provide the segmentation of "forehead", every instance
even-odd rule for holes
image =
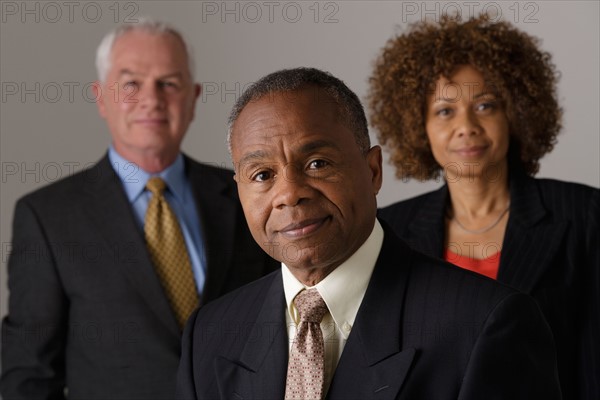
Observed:
[[[428,96],[428,101],[430,102],[441,99],[450,99],[455,101],[460,99],[469,100],[473,100],[473,97],[482,94],[497,94],[497,88],[492,81],[487,81],[482,73],[477,69],[469,65],[461,65],[456,68],[450,77],[441,76],[434,82],[432,87]]]
[[[354,141],[352,133],[341,120],[337,102],[330,96],[311,88],[306,88],[294,91],[270,93],[248,103],[241,112],[233,125],[232,138],[232,149],[234,156],[259,147],[267,147],[285,143],[288,147],[293,144],[299,144],[309,141]]]
[[[175,72],[187,71],[187,54],[185,46],[180,38],[169,32],[159,33],[151,33],[139,30],[135,30],[126,33],[115,39],[110,53],[111,61],[111,72],[116,69],[118,73],[122,68],[157,69],[169,69]]]

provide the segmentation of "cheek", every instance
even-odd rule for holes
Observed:
[[[430,149],[435,159],[439,161],[438,158],[442,156],[445,145],[443,141],[439,132],[436,134],[430,134],[428,129],[427,137]]]
[[[241,201],[245,217],[253,235],[264,235],[265,225],[267,222],[269,215],[268,208],[267,210],[265,199],[258,196],[254,196],[243,191],[240,191],[240,201]]]
[[[497,121],[492,127],[494,134],[494,142],[496,142],[496,146],[503,150],[508,147],[509,142],[510,138],[508,125],[507,121]]]
[[[126,114],[127,113],[131,111],[135,106],[137,101],[134,99],[122,99],[116,104],[115,105],[117,109],[118,107],[119,112]]]
[[[182,119],[186,119],[191,117],[193,113],[194,109],[194,104],[188,99],[183,99],[179,98],[174,100],[170,102],[169,111],[172,117],[177,117]]]

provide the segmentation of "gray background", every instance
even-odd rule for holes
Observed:
[[[117,23],[147,15],[170,21],[182,30],[195,49],[197,80],[204,84],[204,93],[197,104],[197,115],[184,142],[184,151],[197,159],[225,166],[231,166],[224,143],[227,113],[245,86],[265,74],[284,67],[313,66],[327,70],[342,79],[364,99],[374,57],[387,39],[407,25],[424,17],[438,18],[443,11],[460,10],[464,17],[487,9],[543,40],[542,47],[553,54],[555,63],[562,74],[558,95],[565,111],[564,129],[555,150],[543,159],[540,177],[550,177],[600,186],[599,99],[599,3],[595,1],[548,1],[526,2],[504,1],[413,2],[377,1],[262,1],[252,2],[134,1],[117,3],[113,1],[77,2],[1,1],[0,80],[2,84],[0,119],[1,176],[0,221],[1,262],[0,269],[0,317],[7,309],[6,262],[10,249],[12,215],[15,201],[24,194],[84,168],[100,158],[109,144],[109,137],[103,120],[98,116],[91,92],[85,88],[96,79],[94,65],[95,49],[104,33]],[[438,187],[441,183],[396,182],[392,168],[385,162],[384,188],[379,195],[379,205],[385,205]]]

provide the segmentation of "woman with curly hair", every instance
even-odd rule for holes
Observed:
[[[379,216],[394,228],[397,233],[419,250],[505,283],[530,294],[536,299],[554,333],[561,384],[565,399],[600,399],[600,190],[583,185],[533,177],[538,170],[540,158],[552,150],[561,127],[561,110],[556,99],[557,74],[549,53],[540,50],[537,40],[505,22],[492,22],[486,15],[463,22],[446,16],[438,23],[420,22],[407,32],[389,40],[377,60],[370,81],[369,103],[372,125],[377,129],[379,140],[388,150],[398,178],[413,178],[421,181],[442,177],[446,182],[440,189],[381,209]]]

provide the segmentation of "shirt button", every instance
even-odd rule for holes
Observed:
[[[344,322],[343,327],[342,325],[342,329],[346,332],[350,332],[351,330],[351,326],[348,322]]]

